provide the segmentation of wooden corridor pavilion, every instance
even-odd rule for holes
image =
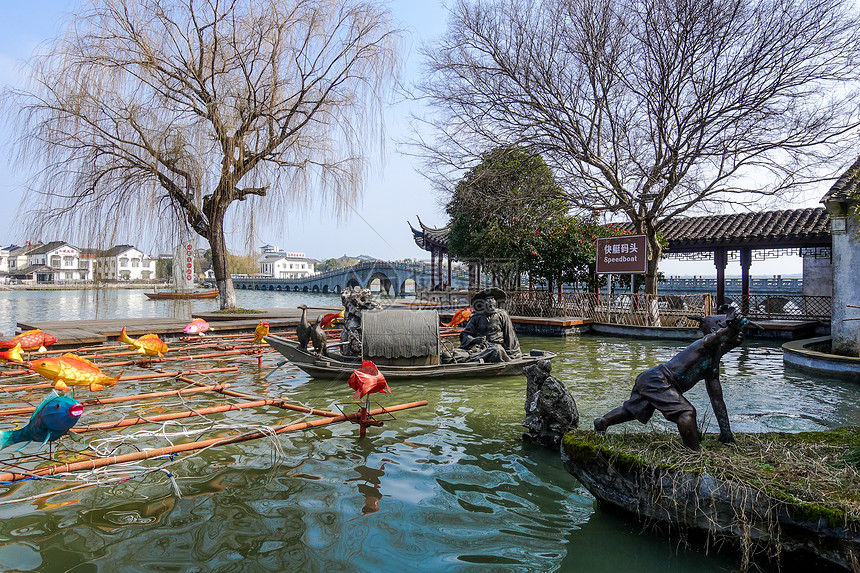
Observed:
[[[753,260],[762,260],[788,255],[825,259],[831,259],[831,236],[829,215],[824,208],[799,209],[712,216],[678,218],[664,223],[659,232],[668,243],[668,248],[662,257],[694,261],[713,260],[716,268],[717,281],[716,300],[717,307],[725,302],[725,275],[729,260],[740,260],[742,287],[742,311],[747,312],[750,298],[750,273]],[[447,254],[450,285],[451,260],[448,251],[448,226],[437,228],[424,225],[419,219],[420,231],[410,225],[416,245],[431,253],[431,263],[438,272],[438,288],[442,285],[442,260]],[[470,284],[473,271],[470,264]]]
[[[682,260],[713,260],[716,268],[717,282],[716,303],[718,307],[725,302],[725,272],[729,260],[739,260],[741,269],[742,297],[743,312],[747,312],[750,295],[750,272],[752,261],[797,254],[803,257],[829,260],[831,256],[831,240],[829,216],[825,208],[807,208],[801,209],[700,217],[680,218],[665,223],[659,232],[669,245],[663,257]]]

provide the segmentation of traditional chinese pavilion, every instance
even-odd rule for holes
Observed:
[[[418,223],[421,229],[416,229],[409,223],[416,246],[430,253],[431,261],[431,275],[434,279],[430,289],[437,290],[444,288],[446,284],[450,286],[452,278],[451,261],[448,251],[448,240],[449,226],[438,228],[426,226],[418,217]],[[447,256],[447,281],[443,281],[443,260]]]

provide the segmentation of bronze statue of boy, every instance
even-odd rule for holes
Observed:
[[[724,321],[709,321],[711,332],[687,347],[670,360],[640,374],[636,379],[630,398],[621,406],[594,420],[594,429],[602,433],[610,426],[636,419],[645,424],[657,409],[666,419],[676,423],[684,445],[693,450],[700,450],[700,438],[696,421],[696,409],[682,394],[697,384],[700,380],[704,381],[720,430],[719,441],[723,443],[734,442],[719,377],[720,361],[723,355],[742,344],[744,327],[750,322],[745,318],[740,318],[732,308],[727,314]]]

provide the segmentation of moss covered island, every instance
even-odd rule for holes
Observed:
[[[791,517],[799,521],[819,521],[823,518],[830,527],[845,527],[850,522],[860,526],[860,425],[819,432],[744,434],[736,435],[737,444],[723,445],[710,434],[703,439],[701,452],[691,452],[682,446],[677,436],[669,432],[625,433],[602,435],[588,431],[577,431],[566,435],[563,442],[564,451],[573,460],[589,463],[600,457],[610,462],[615,469],[627,472],[646,467],[708,476],[718,480],[735,483],[764,493],[778,502],[783,502]]]

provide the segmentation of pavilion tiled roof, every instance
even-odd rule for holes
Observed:
[[[417,230],[409,223],[410,228],[412,231],[414,240],[417,246],[423,250],[431,251],[431,247],[440,247],[447,250],[448,242],[448,236],[450,229],[449,225],[440,228],[436,228],[427,226],[418,218],[418,222],[421,229]]]
[[[709,250],[714,247],[740,248],[747,247],[760,249],[829,246],[831,242],[829,216],[824,208],[807,208],[795,210],[785,210],[699,217],[679,218],[664,223],[659,232],[669,244],[669,250],[674,252]]]
[[[852,194],[860,191],[860,156],[856,162],[841,176],[840,176],[820,202],[825,203],[832,200],[841,201],[848,200]]]

